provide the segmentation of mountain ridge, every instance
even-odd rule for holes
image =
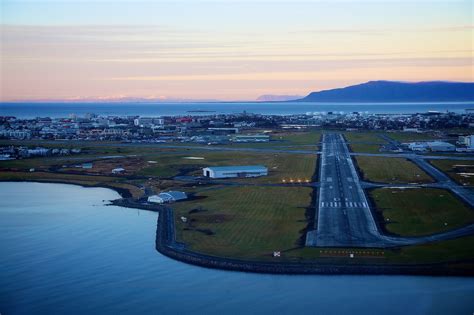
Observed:
[[[474,101],[474,82],[427,81],[416,82],[388,81],[381,80],[377,81],[370,81],[363,83],[346,87],[320,91],[311,93],[305,97],[297,100],[299,102],[404,102],[402,101],[411,102],[456,101]]]

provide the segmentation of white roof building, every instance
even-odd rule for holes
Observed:
[[[426,142],[413,142],[408,144],[408,148],[413,151],[426,151],[428,150],[428,146]]]
[[[126,170],[123,168],[116,168],[112,170],[112,174],[119,174],[124,172]]]
[[[434,141],[432,142],[428,142],[428,146],[431,151],[455,151],[456,147],[452,144],[447,142],[439,141]]]
[[[408,143],[408,146],[410,150],[415,151],[425,151],[429,150],[434,151],[455,151],[456,149],[455,145],[452,144],[447,142],[439,141],[432,141],[430,142],[414,142]]]
[[[153,195],[148,197],[147,201],[153,203],[158,203],[160,204],[173,202],[181,200],[187,199],[187,197],[186,193],[178,191],[170,191],[166,192],[161,192],[161,193],[157,195]]]
[[[248,177],[255,177],[268,175],[268,171],[267,167],[260,165],[251,165],[247,166],[236,166],[214,167],[207,167],[203,169],[203,176],[211,178],[225,178]]]

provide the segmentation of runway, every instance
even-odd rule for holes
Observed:
[[[345,142],[341,134],[324,134],[323,139],[323,145],[321,158],[319,195],[318,206],[318,218],[316,224],[316,235],[312,238],[310,246],[359,246],[378,241],[377,227],[370,212],[370,208],[361,185],[354,165]]]
[[[320,170],[320,183],[318,193],[317,210],[314,230],[308,232],[306,238],[306,246],[329,247],[389,247],[418,244],[474,234],[474,224],[455,230],[423,237],[395,237],[381,234],[375,221],[355,167],[345,141],[341,134],[323,134]],[[466,199],[472,198],[472,193],[466,190]],[[447,180],[447,176],[441,173],[438,179]]]

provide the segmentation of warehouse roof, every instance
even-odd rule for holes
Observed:
[[[246,166],[231,166],[211,167],[206,167],[206,169],[209,169],[215,171],[263,171],[268,169],[265,166],[261,165],[248,165]]]

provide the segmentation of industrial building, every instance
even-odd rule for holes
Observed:
[[[444,152],[455,151],[456,149],[455,145],[452,144],[447,142],[439,141],[435,141],[431,142],[428,142],[429,149],[432,151],[439,151]]]
[[[153,195],[148,197],[147,201],[153,203],[158,203],[160,204],[173,202],[187,199],[187,197],[186,193],[179,191],[169,191],[167,192],[161,192],[161,193],[157,195]]]
[[[458,144],[467,146],[469,148],[474,148],[474,135],[470,135],[466,136],[459,136],[458,139]]]
[[[429,142],[416,142],[408,143],[408,148],[413,151],[428,151],[428,150],[436,152],[446,152],[455,151],[456,147],[452,144],[447,142],[439,141],[433,141]]]
[[[237,135],[233,137],[233,141],[236,142],[242,143],[253,142],[269,142],[270,140],[270,136],[268,135],[257,134],[255,135]]]
[[[256,177],[268,175],[268,170],[265,166],[259,165],[251,165],[247,166],[236,166],[214,167],[207,167],[203,169],[203,176],[211,178],[226,178],[249,177]]]

